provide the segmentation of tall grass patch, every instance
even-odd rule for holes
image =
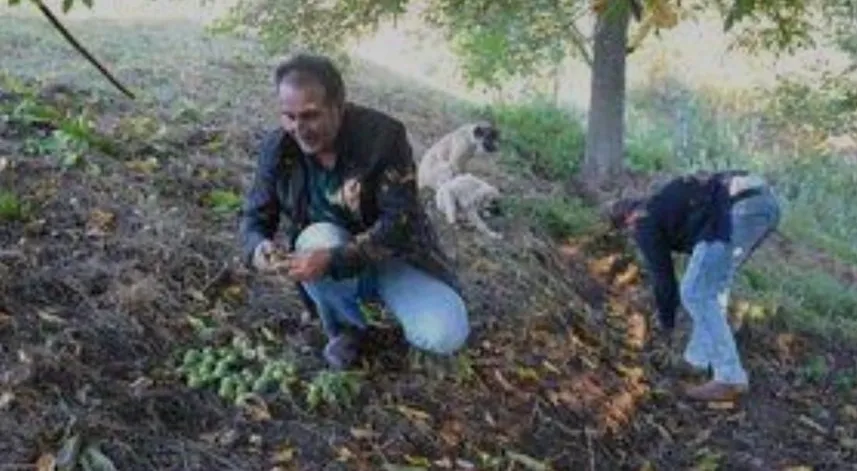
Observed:
[[[578,169],[583,157],[585,132],[580,113],[572,109],[561,108],[545,100],[537,99],[523,104],[501,104],[483,110],[482,114],[488,116],[501,130],[502,145],[514,152],[504,152],[504,164],[515,170],[533,174],[546,179],[559,181],[569,179]]]

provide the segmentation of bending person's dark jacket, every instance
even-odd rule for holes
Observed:
[[[418,197],[416,182],[416,167],[404,125],[399,121],[379,111],[348,102],[336,142],[337,158],[341,160],[342,182],[351,182],[350,188],[358,188],[357,193],[350,201],[349,210],[356,215],[357,227],[349,228],[354,236],[346,246],[334,250],[329,275],[336,280],[353,276],[383,260],[399,258],[439,278],[460,293],[460,286],[449,259],[440,248],[437,237]],[[253,183],[245,202],[240,226],[244,264],[251,265],[254,249],[263,239],[272,239],[281,222],[286,226],[285,231],[289,246],[293,247],[298,234],[309,225],[306,158],[294,140],[280,128],[266,135],[260,150]],[[301,285],[296,283],[309,310],[314,310]]]
[[[701,173],[684,176],[672,180],[647,199],[641,215],[634,224],[634,237],[643,259],[646,270],[651,278],[658,317],[663,327],[673,328],[675,324],[675,314],[680,302],[680,296],[675,275],[672,252],[691,253],[697,243],[720,241],[726,243],[731,242],[731,207],[734,202],[752,194],[748,192],[737,195],[729,195],[729,181],[733,176],[747,175],[747,172],[735,170],[709,174]]]

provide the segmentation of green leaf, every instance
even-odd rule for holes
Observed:
[[[241,197],[238,193],[228,190],[213,190],[207,195],[208,204],[212,207],[215,212],[222,213],[229,213],[238,210],[241,206],[243,201]]]
[[[19,4],[20,4],[20,0],[9,0],[8,3],[9,6],[15,6]]]
[[[81,1],[85,4],[84,5],[91,9],[93,6],[93,0],[83,0]]]
[[[67,13],[71,8],[73,6],[74,0],[63,0],[62,7],[62,9],[63,13]]]
[[[729,32],[737,22],[739,22],[754,11],[756,7],[756,0],[735,0],[724,21],[724,32]]]

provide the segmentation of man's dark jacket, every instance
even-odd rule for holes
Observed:
[[[634,238],[644,260],[647,271],[652,278],[653,290],[660,322],[663,327],[673,328],[675,324],[675,313],[681,301],[675,275],[672,252],[691,253],[698,243],[719,241],[730,244],[732,231],[731,216],[731,207],[736,201],[756,194],[758,190],[754,189],[735,195],[729,194],[729,182],[732,177],[747,175],[746,171],[733,170],[715,173],[700,172],[673,179],[648,198],[644,204],[642,214],[634,223]]]
[[[460,287],[450,261],[440,248],[437,237],[419,199],[416,183],[416,167],[404,124],[379,111],[347,102],[336,145],[343,181],[356,181],[359,191],[352,209],[358,216],[359,227],[352,229],[354,236],[347,246],[334,250],[330,274],[335,280],[351,276],[385,259],[399,258],[439,278],[460,293]],[[254,249],[263,239],[272,239],[281,222],[285,223],[285,231],[289,246],[293,247],[298,234],[309,225],[306,157],[292,138],[280,128],[269,133],[263,140],[251,189],[247,195],[240,226],[244,263],[251,265]],[[296,284],[309,310],[315,310],[301,284]]]

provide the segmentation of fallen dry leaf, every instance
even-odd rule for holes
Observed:
[[[819,424],[807,416],[805,415],[800,415],[797,420],[804,425],[812,429],[821,434],[826,435],[828,431],[825,427]]]
[[[439,435],[449,446],[456,446],[462,440],[461,436],[464,430],[464,426],[459,422],[455,420],[449,420],[444,422],[440,428]]]
[[[857,406],[851,405],[845,405],[842,409],[842,416],[850,420],[857,420]]]
[[[230,446],[238,440],[240,434],[234,429],[227,429],[227,430],[205,433],[200,435],[199,439],[211,445]]]
[[[398,465],[387,463],[383,465],[383,471],[427,471],[427,468],[419,466],[408,466]]]
[[[430,421],[431,417],[429,414],[421,410],[401,405],[397,405],[396,409],[407,418],[412,421],[426,422]]]
[[[143,393],[143,392],[154,384],[153,380],[144,376],[140,376],[136,380],[129,384],[129,388],[132,392],[135,397],[140,397]]]
[[[488,412],[486,410],[484,417],[487,423],[492,427],[496,427],[497,425],[496,421],[492,415]]]
[[[698,436],[688,443],[689,448],[697,448],[705,442],[711,437],[712,431],[711,429],[706,429],[699,433]]]
[[[337,449],[337,460],[343,462],[348,461],[352,459],[356,456],[351,450],[344,446]]]
[[[261,397],[256,394],[251,393],[244,396],[243,397],[239,404],[242,409],[255,421],[266,421],[271,420],[272,417],[266,402]]]
[[[264,338],[268,341],[273,343],[276,342],[280,341],[280,338],[273,332],[268,328],[264,326],[260,327],[260,331]]]
[[[466,470],[476,469],[475,464],[465,460],[461,459],[456,459],[455,463],[457,467],[457,469],[468,469]]]
[[[14,366],[8,369],[1,374],[0,375],[0,385],[5,385],[11,387],[17,386],[29,380],[32,375],[33,371],[32,365],[29,363],[22,363]]]
[[[731,410],[735,408],[735,402],[710,402],[706,404],[708,408],[714,410]]]
[[[570,407],[574,407],[579,405],[580,401],[579,397],[568,391],[554,391],[552,390],[547,393],[549,401],[555,406],[559,406],[560,404],[564,404]]]
[[[506,457],[532,471],[547,471],[551,468],[546,464],[536,459],[524,454],[512,451],[506,451]]]
[[[47,323],[58,324],[64,324],[68,322],[66,320],[58,316],[46,309],[41,309],[37,312],[37,316],[43,321]]]
[[[494,369],[494,376],[502,388],[508,392],[514,393],[518,391],[514,388],[502,374],[499,369]]]
[[[37,471],[55,471],[56,467],[56,460],[53,454],[49,453],[45,453],[40,456],[36,461],[35,466]]]
[[[153,157],[143,160],[133,160],[125,163],[127,169],[137,172],[147,174],[152,174],[158,167],[159,163],[157,159]]]
[[[276,464],[287,464],[291,462],[294,458],[295,454],[295,449],[290,446],[285,446],[273,454],[272,458],[272,462]]]
[[[540,380],[540,376],[533,368],[525,367],[520,367],[516,369],[516,374],[519,379],[523,381],[532,381],[536,382]]]
[[[371,439],[377,437],[379,434],[370,429],[351,428],[350,431],[351,435],[356,439],[360,440],[361,439]]]
[[[15,394],[10,391],[4,391],[0,396],[0,411],[7,409],[11,405],[15,398]]]
[[[425,457],[419,456],[412,456],[405,453],[404,458],[407,463],[412,466],[416,466],[427,469],[431,467],[431,463],[429,459]]]
[[[232,284],[223,290],[222,294],[225,299],[233,301],[238,302],[243,298],[244,290],[242,285],[236,284]]]
[[[857,450],[857,439],[852,438],[848,437],[841,437],[839,440],[839,444],[844,448],[850,450]]]
[[[88,220],[86,224],[85,233],[87,237],[102,237],[113,231],[115,228],[115,214],[106,210],[96,209],[91,212]]]
[[[187,293],[190,297],[196,301],[203,302],[207,302],[208,300],[204,294],[199,290],[191,288],[187,289]]]
[[[545,369],[552,373],[559,375],[561,375],[562,371],[550,362],[547,360],[543,360],[542,365]]]

